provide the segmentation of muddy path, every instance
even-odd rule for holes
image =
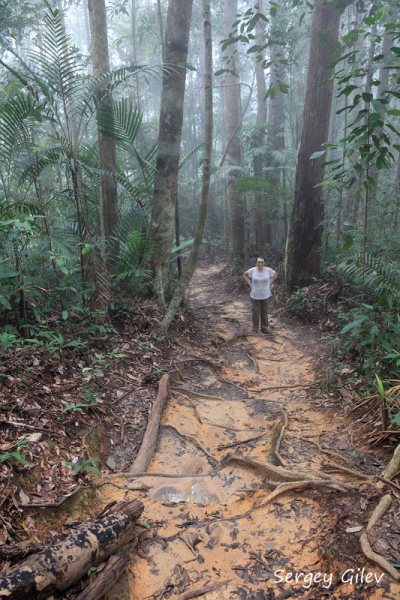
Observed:
[[[197,270],[190,289],[190,305],[210,328],[210,338],[218,339],[218,344],[202,347],[181,339],[187,358],[178,364],[172,376],[172,396],[165,411],[155,453],[149,471],[165,474],[169,477],[143,477],[132,481],[114,479],[125,491],[109,484],[99,488],[102,502],[140,497],[145,504],[144,521],[150,527],[130,568],[105,598],[133,600],[194,597],[183,593],[210,588],[200,596],[206,600],[253,600],[293,598],[399,598],[400,588],[362,555],[359,544],[360,526],[364,526],[382,493],[338,473],[334,474],[321,463],[338,462],[351,468],[362,462],[373,466],[373,455],[357,443],[354,425],[339,414],[327,395],[316,384],[318,377],[313,364],[313,356],[317,350],[312,340],[298,339],[292,330],[273,318],[272,334],[268,336],[250,334],[250,310],[247,298],[233,298],[224,290],[217,266]],[[321,478],[321,471],[352,488],[343,492],[325,489],[289,492],[258,508],[271,489],[266,488],[264,471],[239,461],[240,457],[271,463],[271,451],[286,419],[287,423],[279,449],[282,462],[290,468],[307,472]]]

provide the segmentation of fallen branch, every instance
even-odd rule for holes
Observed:
[[[112,587],[128,565],[130,561],[129,549],[125,547],[116,554],[110,557],[106,566],[99,574],[84,590],[75,600],[98,600],[103,597],[108,590]]]
[[[25,504],[21,503],[18,505],[23,508],[57,508],[61,506],[68,500],[79,492],[83,488],[81,485],[77,485],[74,490],[67,494],[60,500],[56,502],[36,503],[29,503]]]
[[[300,491],[312,488],[327,488],[342,492],[346,492],[353,489],[338,482],[334,482],[330,480],[308,480],[308,481],[285,483],[280,485],[263,500],[256,508],[260,508],[272,501],[278,496],[293,490]]]
[[[365,532],[361,535],[360,540],[361,548],[364,554],[368,559],[377,564],[396,581],[400,581],[400,573],[382,556],[374,552],[371,547],[368,538],[367,532],[371,530],[375,526],[391,504],[391,497],[389,493],[381,498],[379,503],[373,512],[370,518]]]
[[[44,549],[44,546],[41,544],[31,540],[27,540],[16,544],[4,544],[0,546],[0,559],[7,561],[11,559],[21,559],[33,553],[36,553]]]
[[[271,443],[271,458],[274,463],[279,465],[283,467],[287,467],[288,465],[287,461],[284,460],[279,453],[281,441],[282,441],[285,430],[288,425],[288,417],[286,412],[282,411],[283,418],[284,420],[282,425],[278,436],[275,435]]]
[[[149,465],[155,448],[162,414],[165,403],[170,395],[169,375],[164,374],[159,381],[158,393],[151,412],[144,437],[138,454],[131,468],[131,472],[135,474],[139,472],[145,472]]]
[[[178,597],[178,600],[191,600],[192,598],[196,598],[200,596],[218,589],[229,583],[232,580],[227,580],[210,586],[205,586],[196,590],[185,592]]]
[[[66,540],[37,554],[32,555],[14,567],[9,569],[0,575],[0,597],[14,600],[24,597],[31,599],[36,598],[39,592],[46,592],[45,598],[55,590],[64,590],[78,581],[86,575],[89,568],[97,566],[129,543],[137,544],[139,537],[139,529],[136,523],[145,508],[140,500],[136,499],[124,505],[124,512],[113,514],[98,520],[90,519],[74,530]]]
[[[174,426],[170,424],[166,423],[167,424],[163,424],[163,427],[168,427],[172,429],[178,433],[181,437],[190,441],[195,445],[211,459],[215,464],[219,464],[219,460],[214,457],[211,453],[206,450],[202,444],[198,441],[196,437],[190,434],[184,434],[178,429]]]

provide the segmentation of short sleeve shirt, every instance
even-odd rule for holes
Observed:
[[[258,271],[257,267],[253,267],[247,271],[247,275],[248,275],[252,282],[250,297],[253,299],[257,299],[261,300],[271,297],[270,281],[276,273],[274,270],[268,267],[264,271],[260,272]]]

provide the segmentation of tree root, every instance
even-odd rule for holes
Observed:
[[[284,435],[285,430],[288,425],[288,417],[286,412],[282,411],[283,418],[284,420],[278,435],[275,434],[271,443],[271,456],[273,464],[284,467],[289,467],[288,463],[282,458],[279,452],[281,443]]]
[[[225,580],[227,581],[220,582],[216,584],[208,586],[205,586],[196,590],[189,591],[185,592],[178,597],[178,600],[191,600],[192,598],[196,598],[205,594],[213,591],[218,589],[222,587],[230,582],[230,580]]]
[[[316,480],[311,480],[298,482],[286,483],[280,485],[255,507],[260,508],[271,502],[278,496],[293,490],[300,491],[312,488],[327,488],[342,492],[346,492],[355,489],[344,485],[339,482],[335,482],[330,480]]]
[[[395,450],[393,456],[388,465],[384,470],[381,475],[387,479],[391,479],[400,472],[400,445],[398,445]]]
[[[298,384],[286,386],[280,386],[264,387],[257,390],[256,389],[248,388],[249,391],[259,392],[266,391],[274,390],[287,389],[302,388],[304,389],[318,386],[322,381],[322,380],[309,384]]]
[[[327,467],[338,470],[358,478],[364,480],[371,482],[371,480],[376,479],[383,482],[399,491],[400,491],[400,486],[399,486],[390,480],[384,477],[377,475],[370,475],[363,473],[361,473],[334,463],[322,462],[322,467]]]
[[[249,438],[248,438],[244,440],[234,442],[227,444],[222,444],[217,447],[217,450],[223,450],[228,448],[237,446],[243,444],[249,443],[249,442],[260,439],[260,438],[265,437],[266,433],[265,431],[263,434]]]
[[[18,504],[22,508],[57,508],[61,506],[68,500],[79,492],[84,487],[78,484],[74,489],[74,490],[67,494],[60,500],[58,502],[36,503]]]
[[[259,372],[260,371],[258,363],[255,357],[248,353],[246,353],[246,355],[252,362],[257,372]]]
[[[275,481],[289,483],[299,481],[308,481],[323,477],[324,481],[328,475],[310,471],[308,472],[291,470],[286,468],[279,467],[248,457],[229,453],[220,462],[219,470],[223,468],[229,463],[234,462],[255,468],[266,474],[271,481]]]
[[[361,535],[360,540],[361,548],[365,556],[371,561],[377,564],[396,581],[400,581],[400,573],[382,556],[373,551],[370,545],[367,532],[375,526],[391,504],[391,497],[389,493],[381,498],[379,503],[373,512],[370,518],[365,532]]]
[[[181,395],[191,395],[195,397],[195,398],[209,400],[215,400],[223,402],[227,402],[228,401],[224,399],[219,397],[214,396],[210,396],[196,392],[189,390],[184,390],[184,392],[179,389],[181,388],[174,387],[170,388],[176,393],[180,394]]]
[[[213,456],[210,452],[207,451],[201,443],[197,439],[194,435],[188,434],[184,434],[177,428],[173,425],[168,423],[166,423],[161,426],[166,427],[167,427],[172,429],[181,437],[190,441],[203,452],[212,460],[214,464],[219,464],[219,460]]]

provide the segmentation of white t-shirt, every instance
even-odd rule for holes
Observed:
[[[263,272],[258,271],[257,267],[253,267],[247,271],[247,276],[251,279],[252,283],[250,298],[257,299],[261,300],[271,297],[270,280],[277,273],[272,269],[267,266]]]

